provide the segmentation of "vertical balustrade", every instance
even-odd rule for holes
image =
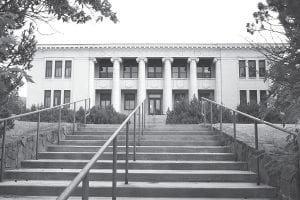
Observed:
[[[223,108],[224,107],[220,106],[220,131],[222,134],[222,128],[223,114]]]
[[[61,138],[61,113],[62,107],[59,107],[59,114],[58,129],[58,144],[60,144]]]
[[[133,126],[134,130],[133,132],[134,134],[134,144],[133,147],[134,145],[133,150],[133,161],[136,161],[136,111],[134,114],[134,128]]]
[[[144,123],[143,126],[145,130],[146,124],[146,104],[144,101],[143,105],[144,109]]]
[[[1,160],[1,167],[0,178],[0,182],[2,182],[4,177],[5,169],[5,159],[6,161],[5,156],[5,142],[6,130],[7,122],[5,119],[4,124],[3,129],[4,127],[2,138],[2,145]]]
[[[127,122],[126,125],[126,146],[125,151],[126,149],[125,160],[125,184],[128,184],[128,156],[129,150],[128,139],[129,141],[128,136],[129,126],[129,122]]]
[[[73,110],[74,108],[73,117],[73,125],[72,129],[73,131],[73,135],[75,133],[75,129],[76,115],[76,102],[74,102],[74,106]]]
[[[39,148],[39,139],[40,125],[40,112],[38,112],[37,128],[36,135],[36,160],[38,160]]]
[[[237,147],[236,132],[236,112],[233,111],[233,125],[234,139],[234,149],[235,159],[237,162]]]
[[[206,126],[206,110],[205,101],[203,101],[203,108],[204,122],[204,126]]]
[[[211,130],[213,130],[213,105],[214,104],[210,103],[210,118],[211,126]]]
[[[257,185],[260,185],[260,174],[259,159],[259,153],[258,149],[259,151],[258,142],[258,128],[257,121],[254,122],[255,136],[255,147],[257,154],[256,162],[257,166]]]
[[[115,139],[113,141],[113,160],[112,177],[112,200],[116,200],[117,190],[116,185],[117,179],[116,181],[117,177],[117,174],[116,176],[117,170],[117,147],[118,149],[117,142],[117,137],[115,137]]]
[[[84,115],[84,125],[86,125],[86,117],[87,111],[86,113],[87,109],[87,101],[85,98],[84,103],[85,101]]]
[[[143,126],[144,122],[144,105],[143,107],[144,103],[142,103],[142,136],[144,133],[144,124]]]
[[[82,181],[82,200],[88,200],[89,198],[89,170],[88,172]]]

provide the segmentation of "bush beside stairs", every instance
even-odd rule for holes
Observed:
[[[117,193],[118,199],[212,199],[224,200],[229,199],[235,200],[246,199],[259,199],[264,200],[276,198],[276,189],[270,186],[256,184],[256,174],[247,170],[247,162],[236,161],[229,147],[220,145],[219,135],[207,128],[196,125],[168,125],[162,124],[146,127],[145,133],[138,142],[136,160],[132,161],[132,126],[130,130],[129,184],[124,183],[125,136],[124,130],[118,138],[118,174]],[[6,171],[4,182],[0,183],[0,199],[12,198],[21,199],[55,199],[65,188],[118,126],[114,125],[107,125],[100,128],[91,125],[87,126],[76,131],[74,135],[69,135],[58,145],[48,146],[47,151],[39,153],[39,160],[27,160],[22,162],[20,169]],[[90,172],[90,195],[94,197],[104,197],[98,199],[111,199],[112,146],[107,151]],[[72,195],[81,196],[81,187],[80,185]],[[73,199],[80,199],[78,196]]]

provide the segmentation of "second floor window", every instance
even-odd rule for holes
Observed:
[[[61,104],[61,90],[54,90],[53,102],[53,106],[56,106]]]
[[[172,67],[172,78],[187,78],[187,72],[186,67],[174,66],[176,67]]]
[[[46,62],[46,66],[45,77],[47,78],[51,78],[52,76],[52,61],[47,60]]]
[[[155,66],[151,67],[148,67],[148,78],[162,78],[162,67],[160,66]]]
[[[212,72],[212,65],[213,67],[212,59],[200,59],[198,63],[197,64],[197,78],[211,78],[213,77]]]
[[[44,107],[46,107],[46,108],[51,106],[51,90],[45,90],[44,93]]]
[[[62,76],[62,61],[55,61],[55,77],[57,78],[61,78]]]
[[[126,78],[137,78],[138,76],[138,67],[136,66],[124,66],[123,69],[124,69],[123,73],[123,77]]]
[[[248,63],[249,77],[252,78],[254,77],[255,79],[256,75],[256,60],[249,60]]]
[[[71,78],[72,66],[72,61],[70,60],[66,60],[65,63],[65,78]]]
[[[259,60],[259,76],[260,78],[264,78],[266,73],[266,61],[264,60]]]
[[[239,60],[239,77],[241,78],[245,78],[246,76],[246,61],[244,60]]]

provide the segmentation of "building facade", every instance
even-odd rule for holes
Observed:
[[[153,115],[165,114],[168,109],[172,109],[176,102],[184,99],[189,100],[193,98],[206,97],[234,108],[241,103],[260,102],[266,97],[270,82],[264,80],[267,64],[266,58],[261,54],[253,49],[250,44],[109,44],[73,45],[38,45],[38,50],[32,63],[33,67],[29,72],[35,82],[28,83],[27,106],[36,105],[52,106],[87,98],[91,98],[91,105],[107,106],[112,105],[116,111],[125,113],[129,112],[140,102],[146,98],[146,113]]]

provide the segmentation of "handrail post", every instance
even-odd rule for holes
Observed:
[[[220,109],[220,131],[222,134],[222,127],[223,113],[223,107],[221,104]]]
[[[211,131],[213,128],[213,105],[211,101],[210,106],[210,117],[211,127]]]
[[[91,98],[89,98],[89,112],[91,108]]]
[[[126,147],[125,162],[125,184],[128,184],[128,151],[129,153],[128,144],[128,136],[129,122],[127,122],[126,125]]]
[[[86,113],[87,107],[87,100],[85,98],[85,103],[84,116],[84,123],[86,126],[86,117],[87,111]]]
[[[235,159],[237,162],[237,147],[236,132],[236,113],[237,112],[233,111],[233,125],[234,139],[234,149]]]
[[[73,126],[72,128],[73,132],[73,136],[75,132],[75,128],[76,116],[76,102],[74,102],[74,106],[73,119]]]
[[[134,134],[134,140],[133,155],[133,161],[136,161],[136,111],[134,114],[134,132],[133,130]]]
[[[61,139],[61,107],[59,107],[59,114],[58,129],[58,145],[60,143]]]
[[[5,120],[4,123],[4,129],[2,139],[2,145],[1,160],[1,169],[0,178],[0,182],[2,182],[4,178],[5,168],[5,138],[6,132],[7,120]]]
[[[89,171],[84,178],[82,182],[82,200],[88,200],[89,198]]]
[[[36,160],[38,160],[39,148],[39,139],[40,125],[40,111],[38,114],[37,128],[36,137]]]
[[[145,130],[146,126],[146,104],[144,100],[144,124],[143,125]]]
[[[142,135],[144,135],[144,125],[143,124],[144,124],[143,120],[144,122],[144,103],[143,101],[142,106]]]
[[[117,190],[116,185],[117,179],[116,181],[117,175],[116,176],[117,170],[117,147],[118,149],[117,144],[117,137],[115,137],[113,141],[113,160],[112,177],[112,200],[116,200],[116,194]]]
[[[139,132],[138,145],[140,145],[141,131],[141,107],[139,107],[139,120],[138,118],[139,126]]]
[[[203,101],[203,111],[204,123],[205,128],[206,126],[206,112],[205,101]]]
[[[257,152],[256,165],[257,163],[257,185],[260,185],[260,172],[259,161],[259,157],[258,152],[259,154],[258,149],[258,128],[257,121],[254,122],[255,134],[255,148]]]

